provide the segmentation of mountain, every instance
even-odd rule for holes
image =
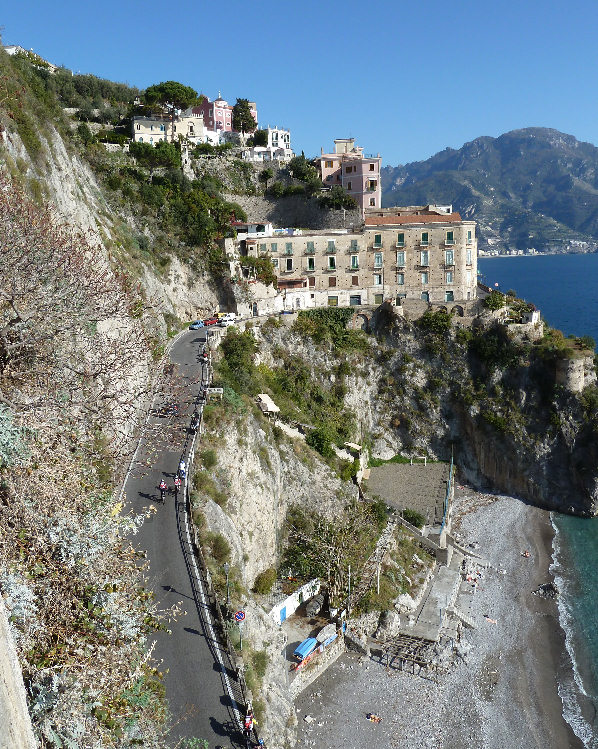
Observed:
[[[542,128],[526,128],[512,131],[495,138],[485,136],[475,139],[457,150],[448,148],[426,160],[382,169],[383,206],[437,203],[449,203],[466,218],[476,220],[479,225],[479,245],[481,249],[535,249],[547,252],[592,252],[598,250],[598,148],[554,129]]]

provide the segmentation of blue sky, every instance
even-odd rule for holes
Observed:
[[[534,0],[467,0],[412,2],[383,0],[376,2],[303,0],[299,2],[193,2],[186,0],[164,5],[130,0],[105,0],[99,5],[71,0],[23,0],[5,5],[0,20],[4,44],[19,44],[73,70],[143,87],[165,80],[178,80],[215,99],[219,90],[232,104],[239,96],[257,101],[260,124],[290,127],[293,148],[311,157],[331,148],[335,137],[354,137],[367,153],[380,153],[386,166],[424,159],[447,147],[457,148],[480,135],[496,136],[513,129],[532,126],[552,127],[598,145],[598,100],[595,83],[598,66],[598,3],[594,0],[569,0],[568,4]]]

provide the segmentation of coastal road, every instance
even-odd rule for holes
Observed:
[[[201,330],[184,333],[173,344],[162,387],[156,395],[152,414],[149,418],[124,486],[128,506],[139,512],[148,507],[156,509],[141,527],[132,543],[145,554],[149,563],[148,586],[154,593],[160,609],[178,608],[181,612],[167,624],[172,633],[160,632],[155,635],[156,646],[153,654],[165,676],[164,682],[173,724],[168,737],[173,748],[181,738],[207,739],[210,749],[221,744],[237,746],[240,739],[239,731],[244,707],[232,664],[213,627],[213,609],[210,603],[204,578],[191,547],[190,522],[184,490],[174,495],[174,480],[181,458],[188,464],[195,437],[190,427],[193,410],[204,411],[199,393],[209,382],[209,364],[203,360],[202,352],[206,343],[207,331]],[[176,403],[180,415],[158,415],[162,406]],[[163,477],[171,491],[162,505],[158,485]]]

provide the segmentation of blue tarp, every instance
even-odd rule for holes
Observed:
[[[307,638],[296,648],[293,654],[300,662],[309,655],[318,645],[318,641],[314,638]]]

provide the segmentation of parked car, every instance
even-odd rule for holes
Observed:
[[[204,327],[204,322],[201,320],[196,320],[189,325],[189,330],[197,330]]]
[[[218,319],[215,317],[211,317],[213,318],[208,318],[203,321],[204,326],[208,326],[215,325],[218,323]]]
[[[219,327],[227,327],[235,324],[234,320],[223,318],[218,323]]]

